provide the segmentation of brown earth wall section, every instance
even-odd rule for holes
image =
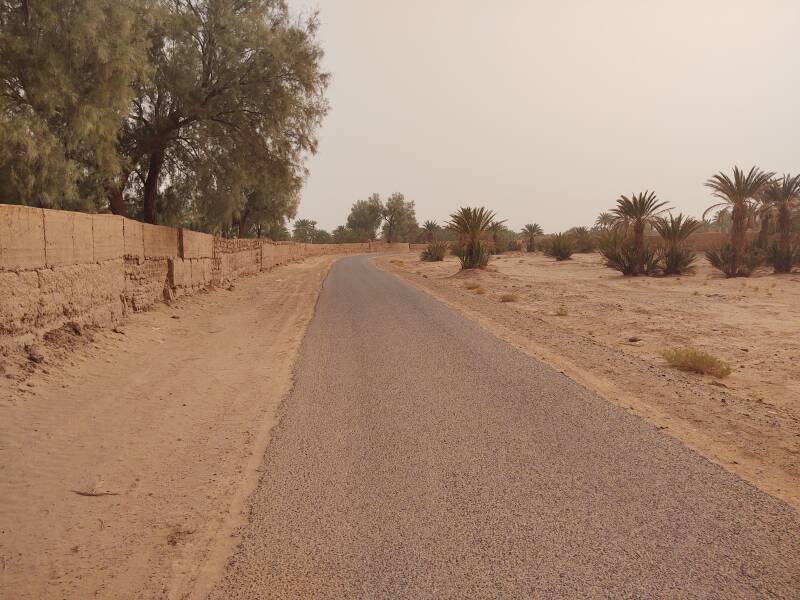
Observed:
[[[26,343],[68,322],[104,326],[113,324],[132,312],[145,310],[160,302],[164,302],[214,286],[226,285],[242,276],[257,273],[310,256],[409,251],[409,245],[377,242],[358,244],[309,244],[246,239],[225,239],[193,231],[146,224],[114,215],[88,214],[0,204],[0,349]]]

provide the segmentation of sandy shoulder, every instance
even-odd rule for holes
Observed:
[[[529,354],[552,365],[591,390],[645,418],[710,459],[800,510],[800,335],[799,274],[735,280],[721,279],[702,263],[696,275],[677,278],[624,278],[601,265],[598,255],[576,255],[575,260],[558,263],[542,256],[514,253],[493,260],[490,271],[459,273],[457,261],[451,257],[440,263],[425,263],[411,256],[377,257],[375,263],[428,293]],[[661,355],[664,349],[692,344],[723,359],[734,367],[733,375],[722,381],[669,369]],[[466,282],[477,282],[486,292],[483,296],[466,289]],[[500,303],[502,294],[515,294],[516,302]]]
[[[120,332],[95,332],[91,343],[84,340],[61,361],[46,361],[23,381],[0,379],[0,589],[16,598],[68,598],[199,597],[214,581],[235,541],[233,531],[244,521],[241,510],[254,484],[280,401],[291,387],[293,365],[323,281],[335,257],[316,257],[236,282],[235,287],[184,299],[176,305],[133,316]]]

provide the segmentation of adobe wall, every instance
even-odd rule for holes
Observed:
[[[360,244],[306,244],[246,239],[224,239],[193,231],[146,224],[114,215],[97,215],[0,204],[0,347],[25,343],[68,322],[105,326],[118,321],[130,313],[148,309],[154,305],[216,285],[224,285],[238,278],[316,255],[409,251],[409,244],[387,244],[379,242]]]

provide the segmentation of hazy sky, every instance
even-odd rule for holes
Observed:
[[[800,170],[800,0],[775,1],[703,0],[556,0],[540,1],[404,0],[289,0],[294,11],[319,10],[322,23],[320,35],[326,52],[325,67],[334,76],[328,94],[332,109],[320,132],[320,151],[309,163],[311,171],[298,216],[315,219],[326,230],[343,223],[352,203],[375,191],[385,196],[398,190],[416,202],[418,220],[444,220],[458,206],[483,205],[493,208],[514,229],[535,220],[549,232],[592,222],[598,213],[611,207],[619,195],[651,189],[678,209],[698,216],[712,201],[702,182],[715,171],[754,165],[779,172]]]

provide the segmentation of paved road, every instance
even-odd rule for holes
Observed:
[[[329,274],[299,358],[299,376],[267,454],[245,536],[213,598],[525,598],[588,597],[643,598],[800,598],[800,514],[697,455],[655,428],[598,398],[563,376],[491,336],[436,301],[373,267],[365,258],[349,258],[337,263]]]

